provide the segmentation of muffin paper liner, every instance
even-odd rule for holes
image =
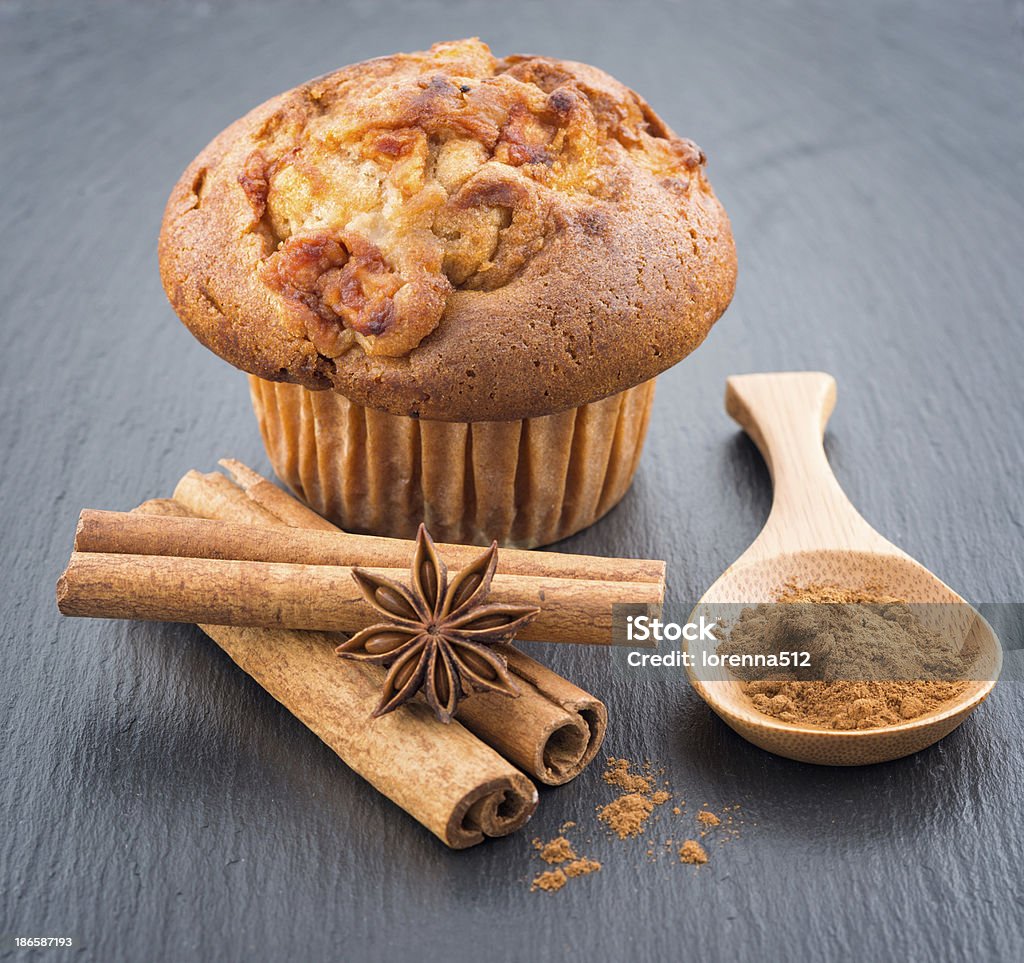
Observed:
[[[655,384],[653,379],[610,397],[556,414],[509,422],[453,423],[421,420],[365,408],[332,391],[311,391],[294,384],[268,382],[250,375],[251,397],[268,454],[278,476],[315,510],[347,531],[411,538],[422,520],[437,541],[486,544],[495,539],[504,546],[533,547],[565,538],[599,519],[623,497],[635,473],[647,428]]]

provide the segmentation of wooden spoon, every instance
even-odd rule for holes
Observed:
[[[947,735],[990,694],[1001,665],[1001,648],[990,626],[974,609],[933,574],[871,528],[848,500],[830,469],[822,444],[825,426],[835,404],[835,380],[829,375],[817,372],[738,375],[727,379],[726,409],[756,443],[768,465],[774,485],[773,506],[763,530],[741,557],[715,582],[695,608],[690,620],[715,617],[716,607],[726,604],[752,605],[777,600],[785,585],[830,585],[867,592],[880,591],[912,603],[946,603],[925,608],[926,613],[940,613],[943,631],[979,654],[963,695],[933,711],[898,725],[863,730],[839,731],[783,722],[756,710],[737,679],[726,668],[701,666],[701,643],[687,643],[690,660],[698,663],[686,670],[696,691],[729,726],[752,743],[771,752],[801,761],[832,765],[859,765],[887,761],[919,751]]]

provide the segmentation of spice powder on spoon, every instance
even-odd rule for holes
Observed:
[[[751,670],[732,670],[743,679],[742,689],[759,711],[782,721],[837,730],[867,729],[899,724],[930,712],[963,693],[971,659],[950,641],[925,627],[905,601],[878,591],[854,591],[826,585],[798,586],[789,582],[777,601],[781,603],[818,603],[803,605],[765,603],[744,609],[716,649],[720,655],[777,654],[797,650],[811,653],[810,671],[789,670],[753,677]]]

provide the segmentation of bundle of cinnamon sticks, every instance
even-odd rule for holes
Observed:
[[[343,662],[334,656],[339,631],[358,631],[374,618],[350,577],[353,565],[392,576],[409,565],[412,542],[344,533],[239,461],[223,461],[230,474],[189,472],[179,483],[172,498],[149,501],[131,513],[86,511],[81,514],[73,555],[58,587],[58,605],[66,615],[197,622],[241,667],[323,739],[349,765],[454,849],[513,831],[530,818],[538,797],[527,775],[553,786],[572,779],[595,757],[604,735],[607,711],[601,702],[510,645],[499,646],[521,693],[517,699],[481,692],[461,704],[457,723],[443,725],[418,703],[371,721],[385,671],[375,666]],[[618,602],[661,604],[664,587],[664,562],[501,550],[492,590],[495,600],[540,605],[541,612],[527,637],[552,641],[611,642],[611,607]],[[439,552],[458,567],[480,552],[472,546],[439,545]]]
[[[378,620],[351,577],[353,565],[396,581],[405,577],[414,546],[406,540],[303,529],[264,532],[254,539],[251,526],[207,519],[85,510],[80,515],[74,552],[59,587],[58,602],[65,615],[354,632]],[[524,640],[611,644],[613,607],[619,604],[660,605],[663,594],[663,563],[646,560],[599,558],[503,549],[489,597],[496,603],[539,606],[540,613],[521,635]],[[439,545],[440,554],[457,567],[480,554],[473,546]]]

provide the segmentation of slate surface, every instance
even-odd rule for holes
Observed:
[[[1021,959],[1023,952],[1020,813],[1024,724],[1020,683],[1003,683],[988,704],[940,745],[907,760],[863,770],[818,769],[771,757],[736,738],[677,678],[640,676],[607,652],[538,646],[542,659],[607,699],[614,723],[607,751],[658,762],[688,805],[742,805],[742,837],[712,850],[712,863],[697,871],[602,835],[591,810],[610,796],[596,767],[567,788],[545,792],[534,820],[521,834],[454,855],[362,782],[194,628],[60,620],[52,596],[81,506],[124,508],[165,492],[182,472],[232,454],[267,470],[241,375],[202,349],[175,320],[159,289],[154,247],[163,201],[180,168],[223,126],[263,98],[343,63],[476,32],[500,52],[527,50],[597,62],[646,95],[673,126],[701,143],[737,234],[742,275],[734,305],[701,350],[661,380],[647,451],[634,489],[613,515],[567,544],[574,551],[667,557],[675,605],[694,599],[755,535],[770,501],[762,462],[721,410],[724,377],[736,371],[823,368],[837,375],[841,392],[827,447],[842,485],[875,526],[973,600],[1019,601],[1021,588],[1021,304],[1024,299],[1024,19],[1019,2],[657,3],[354,2],[347,4],[0,3],[0,160],[2,164],[2,528],[1,959],[21,958],[12,937],[72,935],[79,948],[31,955],[97,960],[691,959]],[[564,819],[578,820],[577,840],[605,869],[552,896],[528,893],[531,836],[551,836]],[[667,815],[651,838],[678,834]]]

